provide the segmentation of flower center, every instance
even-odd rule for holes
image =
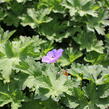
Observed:
[[[54,56],[50,57],[53,58],[54,58]]]

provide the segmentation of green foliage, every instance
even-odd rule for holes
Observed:
[[[23,72],[29,75],[27,79],[26,80],[23,85],[23,89],[26,89],[24,88],[28,87],[36,92],[35,93],[36,98],[41,98],[43,100],[48,99],[50,97],[55,100],[58,101],[62,95],[63,97],[64,95],[64,93],[70,93],[69,90],[71,88],[73,88],[73,82],[71,87],[70,85],[69,88],[67,83],[69,82],[71,83],[66,76],[61,73],[62,72],[58,73],[58,69],[53,65],[44,65],[40,63],[36,63],[33,59],[29,58],[28,58],[24,61],[26,62],[21,63],[17,68]]]
[[[24,94],[23,95],[22,91],[19,90],[17,86],[18,86],[15,80],[14,82],[9,84],[5,84],[5,86],[0,80],[0,107],[4,106],[6,104],[11,103],[11,109],[18,109],[21,105],[21,101],[22,103],[25,99],[26,101],[26,98]]]
[[[87,1],[83,0],[63,0],[63,6],[67,8],[65,9],[69,9],[70,16],[75,16],[73,15],[79,14],[80,16],[84,16],[88,14],[89,15],[94,16],[92,17],[97,17],[97,14],[95,10],[94,9],[95,5],[95,1],[93,0],[92,1],[88,0]]]
[[[83,55],[82,52],[75,50],[74,49],[70,47],[71,48],[67,48],[65,52],[64,50],[64,53],[60,60],[57,62],[59,62],[61,66],[67,66],[74,62],[75,60],[79,58]]]
[[[14,31],[10,32],[10,34],[7,30],[7,32],[3,32],[2,28],[1,30],[1,38],[0,43],[1,41],[0,46],[0,55],[1,53],[0,57],[1,61],[0,62],[0,71],[2,72],[0,72],[5,80],[7,81],[5,82],[9,82],[9,78],[12,72],[12,70],[14,66],[19,64],[20,61],[28,56],[31,56],[38,59],[39,58],[41,54],[40,55],[40,50],[39,45],[43,44],[45,42],[41,40],[40,40],[37,35],[35,38],[35,36],[31,38],[29,37],[25,37],[21,36],[19,40],[15,40],[11,42],[8,39],[10,38]]]
[[[52,109],[64,109],[63,106],[62,106],[55,102],[49,99],[50,100],[45,101],[33,100],[35,101],[30,101],[24,104],[21,109],[31,109],[29,108],[34,109],[36,108],[41,109],[51,109],[52,106]]]
[[[46,16],[50,13],[51,10],[49,9],[45,9],[37,10],[37,11],[34,9],[30,9],[32,8],[28,9],[27,8],[27,12],[28,16],[25,16],[25,15],[19,18],[22,20],[22,25],[25,26],[29,24],[30,24],[31,27],[34,28],[38,26],[39,26],[39,24],[50,22],[52,19],[52,18]]]
[[[82,32],[80,35],[79,33],[77,37],[74,37],[74,39],[79,45],[80,43],[80,50],[86,49],[88,51],[86,52],[95,51],[99,53],[103,53],[103,42],[102,41],[98,41],[95,35],[90,33],[86,33]],[[90,40],[89,41],[89,39],[90,39]]]
[[[71,33],[67,30],[68,26],[68,22],[66,22],[68,21],[64,22],[60,23],[62,22],[57,22],[57,19],[54,19],[54,20],[50,22],[47,24],[42,24],[39,28],[40,35],[41,34],[45,36],[50,40],[53,41],[51,40],[61,41],[63,37],[64,38],[67,38],[70,34]],[[52,31],[50,31],[51,28]]]
[[[109,84],[108,78],[109,74],[109,72],[108,68],[102,68],[104,67],[99,65],[93,66],[95,65],[91,66],[86,66],[78,64],[76,65],[73,64],[72,66],[72,70],[70,69],[69,71],[72,76],[78,78],[80,78],[82,82],[81,81],[82,88],[80,85],[80,88],[74,88],[72,94],[72,96],[67,96],[67,100],[66,98],[62,99],[66,101],[63,101],[66,103],[68,107],[79,109],[86,109],[84,108],[93,109],[107,109],[105,108],[109,106],[108,100],[109,98],[108,92],[107,94],[106,90],[109,90],[108,84]],[[87,80],[88,82],[86,83],[85,81]],[[108,81],[105,81],[106,80]]]
[[[15,109],[80,109],[109,109],[109,44],[109,0],[0,0],[0,108]],[[54,63],[50,64],[42,63],[42,57],[46,55],[50,50],[60,48],[64,50],[62,56]]]

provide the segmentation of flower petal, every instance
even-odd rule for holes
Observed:
[[[47,62],[48,63],[49,62],[49,58],[47,56],[43,56],[45,57],[42,57],[42,62]]]
[[[56,53],[56,49],[53,50],[48,52],[47,55],[47,56],[52,57],[54,57],[55,51]]]
[[[42,57],[42,62],[50,63],[54,63],[55,62],[61,57],[64,50],[62,49],[57,49],[59,50],[54,49],[53,50],[48,52],[46,56]]]
[[[55,55],[56,55],[56,57],[60,58],[61,57],[64,50],[62,49],[58,49]]]

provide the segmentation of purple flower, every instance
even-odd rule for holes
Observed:
[[[57,49],[59,50],[54,49],[53,50],[48,52],[46,56],[42,57],[42,62],[50,63],[54,63],[55,62],[61,57],[64,50],[62,49]]]

